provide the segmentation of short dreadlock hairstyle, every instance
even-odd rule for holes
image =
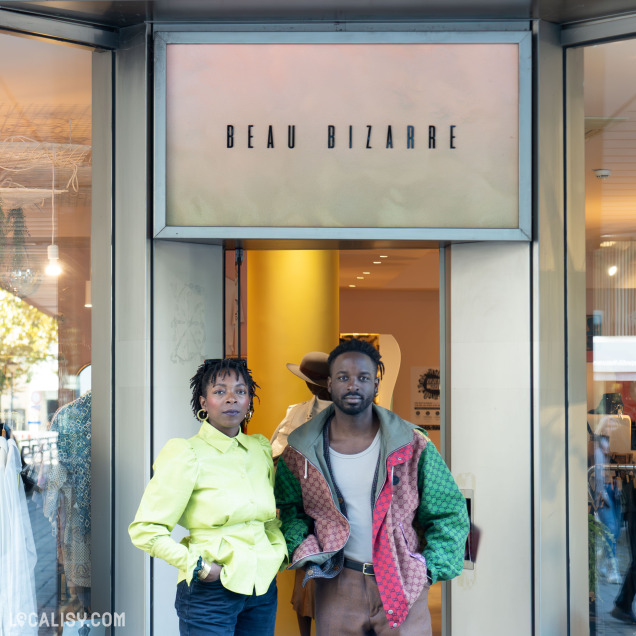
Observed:
[[[259,398],[256,394],[256,389],[261,387],[255,383],[250,370],[247,366],[245,359],[226,358],[222,359],[212,359],[206,360],[198,367],[197,371],[190,381],[190,387],[192,391],[191,405],[195,418],[201,407],[199,397],[204,395],[206,387],[210,384],[215,382],[218,377],[223,377],[229,373],[233,372],[244,381],[247,387],[250,400],[250,410],[252,410],[254,398]]]
[[[354,352],[366,355],[371,359],[375,366],[381,380],[385,370],[383,362],[381,360],[381,356],[378,350],[371,344],[364,340],[353,338],[342,342],[334,349],[330,352],[328,359],[328,364],[330,372],[334,361],[341,354]]]

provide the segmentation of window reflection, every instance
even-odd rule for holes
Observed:
[[[0,589],[15,591],[0,598],[0,634],[61,634],[64,614],[90,610],[91,570],[90,535],[90,374],[77,375],[91,362],[91,309],[86,304],[86,289],[90,289],[91,175],[91,51],[5,34],[0,34],[0,59],[12,61],[4,65],[0,80],[0,331],[0,417],[4,425],[0,447],[0,485],[5,505],[0,506],[0,540],[3,545]],[[13,625],[20,616],[31,619]]]
[[[590,633],[634,634],[636,620],[633,605],[636,588],[636,507],[634,452],[636,448],[636,191],[636,50],[636,41],[623,41],[590,47],[585,50],[586,195],[587,357],[588,460],[590,597]]]

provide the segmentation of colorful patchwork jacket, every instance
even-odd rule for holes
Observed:
[[[370,502],[373,507],[372,549],[375,574],[387,619],[394,628],[406,619],[409,609],[427,584],[427,573],[432,582],[451,579],[461,573],[469,525],[465,500],[446,465],[432,443],[420,429],[387,410],[372,405],[380,423],[381,437],[380,461]],[[342,511],[327,461],[328,451],[327,423],[333,414],[335,406],[331,405],[292,433],[277,466],[275,493],[289,554],[293,556],[290,568],[306,568],[306,578],[335,577],[343,567],[344,547],[351,530]]]

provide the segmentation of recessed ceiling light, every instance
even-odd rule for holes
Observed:
[[[610,266],[608,269],[608,275],[610,276],[614,276],[617,272],[617,266],[613,265],[615,266]]]
[[[365,275],[369,275],[372,273],[368,271],[363,271],[365,272],[361,272]]]
[[[359,280],[364,280],[364,276],[357,276],[356,278]]]
[[[381,261],[373,261],[373,264],[381,264]]]
[[[381,255],[378,257],[383,258],[388,258],[388,255]]]
[[[354,284],[350,284],[349,286],[350,288],[354,288],[357,286]]]

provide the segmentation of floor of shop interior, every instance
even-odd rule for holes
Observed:
[[[617,543],[616,557],[619,573],[619,582],[611,582],[599,573],[595,593],[595,607],[591,610],[590,621],[590,636],[634,636],[636,632],[636,625],[623,622],[610,615],[614,605],[614,600],[620,591],[623,580],[631,561],[631,557],[626,524],[623,524],[622,532]]]
[[[37,557],[37,563],[36,568],[37,576],[35,577],[39,627],[38,636],[52,636],[58,633],[57,627],[59,620],[57,614],[58,605],[57,546],[51,522],[44,516],[41,493],[34,492],[27,495],[27,503],[32,529]]]

